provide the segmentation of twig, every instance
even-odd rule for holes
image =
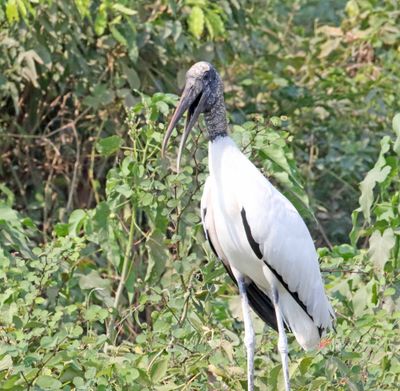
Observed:
[[[28,201],[26,197],[26,193],[25,189],[22,184],[18,176],[12,163],[10,165],[10,169],[13,177],[18,187],[22,198],[24,203],[26,206],[27,209],[28,207]]]
[[[29,382],[28,387],[28,391],[39,376],[41,372],[48,362],[59,352],[59,348],[62,343],[68,339],[67,335],[66,337],[63,338],[56,347],[50,354],[45,361],[42,361],[40,366],[39,367],[37,372],[33,379]]]
[[[133,240],[135,224],[135,215],[133,210],[132,212],[128,242],[126,246],[122,269],[121,276],[116,293],[114,302],[113,306],[114,312],[107,331],[107,335],[111,341],[114,339],[115,333],[115,327],[116,313],[118,310],[119,303],[121,298],[123,289],[126,282],[127,274],[128,270],[129,258],[131,252]]]
[[[321,272],[326,273],[333,273],[337,272],[342,273],[350,273],[365,274],[369,274],[368,272],[359,270],[349,269],[336,269],[324,268],[320,268]]]
[[[96,205],[100,203],[100,197],[97,188],[94,175],[95,152],[95,149],[96,143],[100,135],[102,130],[105,123],[105,121],[102,121],[102,123],[99,128],[94,140],[93,141],[90,157],[90,164],[88,172],[89,178],[91,185],[91,191],[89,196],[88,205],[89,206],[91,206],[93,194],[96,201]]]
[[[53,178],[55,164],[59,156],[58,157],[57,152],[54,156],[51,166],[49,175],[46,181],[44,188],[44,195],[43,216],[43,227],[42,225],[43,236],[45,243],[47,243],[47,239],[48,217],[48,200],[50,203],[51,195],[50,190],[51,186],[51,182]]]
[[[74,166],[73,174],[69,193],[68,198],[66,209],[67,213],[71,211],[73,199],[74,192],[75,190],[80,162],[80,144],[79,137],[77,133],[76,127],[75,125],[76,121],[75,121],[69,125],[71,126],[75,139],[76,147],[76,160]]]
[[[188,388],[193,381],[200,375],[200,372],[195,375],[183,386],[182,391],[187,390],[185,389],[190,389]]]
[[[313,212],[312,214],[314,219],[317,225],[317,227],[323,238],[330,251],[332,251],[333,247],[332,243],[330,241],[327,236],[323,227]]]

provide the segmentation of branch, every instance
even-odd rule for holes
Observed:
[[[129,257],[131,252],[133,241],[135,222],[135,218],[133,210],[132,213],[128,240],[128,242],[126,246],[123,264],[120,280],[117,289],[113,306],[114,312],[108,328],[107,335],[110,340],[114,339],[115,333],[115,325],[116,315],[122,294],[124,286],[126,282],[129,262]]]

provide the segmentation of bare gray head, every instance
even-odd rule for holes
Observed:
[[[198,119],[200,114],[204,112],[209,138],[212,141],[218,137],[227,135],[227,126],[225,109],[223,97],[223,84],[219,75],[213,65],[205,61],[201,61],[193,65],[187,72],[185,86],[179,102],[169,125],[163,141],[162,150],[163,155],[173,130],[184,113],[188,111],[184,132],[180,144],[178,155],[178,168],[184,146],[188,136],[194,125]]]

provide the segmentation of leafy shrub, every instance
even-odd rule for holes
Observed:
[[[275,1],[249,7],[246,1],[227,2],[195,1],[156,3],[148,0],[132,1],[40,1],[36,2],[7,0],[0,9],[2,43],[0,61],[0,135],[3,158],[0,174],[16,197],[16,209],[27,211],[45,237],[51,237],[52,226],[60,220],[65,221],[72,209],[92,207],[105,196],[102,191],[108,169],[114,162],[97,154],[94,146],[100,139],[116,135],[125,139],[127,130],[121,127],[125,114],[124,105],[132,106],[140,100],[136,90],[151,95],[157,91],[176,91],[182,84],[184,72],[197,59],[213,61],[222,73],[226,86],[226,102],[234,124],[243,124],[250,113],[258,113],[265,117],[286,115],[289,119],[287,130],[293,137],[296,161],[306,182],[306,191],[327,238],[333,243],[345,241],[351,228],[350,212],[356,208],[357,184],[371,167],[380,139],[394,114],[398,110],[399,56],[396,44],[399,35],[398,4],[387,0],[378,6],[372,1],[333,2],[326,0],[289,2]]]
[[[393,119],[394,138],[388,124],[399,107],[398,3],[389,1],[328,1],[212,2],[207,0],[178,2],[124,1],[49,1],[7,0],[0,8],[0,102],[0,149],[2,156],[0,171],[0,389],[21,390],[101,390],[246,389],[246,361],[236,290],[204,240],[198,214],[199,197],[207,173],[206,146],[199,131],[188,143],[180,174],[175,173],[173,159],[160,159],[160,143],[176,96],[157,91],[175,91],[189,65],[198,58],[215,62],[224,77],[228,110],[236,143],[297,206],[318,239],[321,267],[338,316],[337,329],[318,352],[305,354],[290,336],[291,376],[295,390],[394,390],[400,382],[399,354],[399,197],[399,115]],[[277,336],[255,318],[257,340],[256,381],[260,390],[282,390],[281,362],[276,351]]]
[[[196,389],[244,389],[246,360],[241,337],[240,309],[232,285],[204,242],[197,212],[201,186],[205,178],[205,145],[194,139],[189,143],[184,172],[169,174],[165,162],[159,158],[159,146],[165,128],[159,118],[175,100],[173,96],[157,94],[150,98],[145,96],[127,115],[130,143],[124,146],[124,158],[107,174],[106,199],[90,210],[74,210],[67,224],[56,225],[57,237],[45,246],[34,247],[35,225],[29,220],[24,220],[4,201],[1,211],[1,287],[2,341],[0,345],[1,389],[150,389],[171,390],[185,384]],[[395,348],[398,344],[398,247],[398,165],[398,116],[394,121],[397,139],[383,138],[381,155],[365,182],[379,169],[387,174],[385,179],[375,183],[380,189],[368,205],[377,220],[362,229],[355,225],[352,238],[370,237],[370,250],[344,245],[319,250],[329,292],[333,296],[338,318],[336,336],[327,346],[315,354],[305,354],[290,337],[292,383],[298,390],[359,389],[389,389],[398,383],[400,374]],[[266,173],[287,190],[294,200],[302,200],[303,209],[307,204],[284,134],[266,126],[259,117],[256,121],[236,128],[236,140],[255,159],[264,160]],[[265,330],[261,321],[255,321],[259,349],[256,360],[257,382],[260,389],[280,389],[282,385],[275,333]],[[122,140],[110,138],[97,147],[102,153],[115,154]],[[375,244],[374,231],[384,232],[392,226],[395,243],[389,247],[385,235],[381,244]],[[364,201],[366,188],[362,185],[361,210],[366,210]],[[389,202],[393,213],[380,211]],[[373,262],[374,257],[379,259],[379,269]],[[284,125],[273,119],[275,126]]]

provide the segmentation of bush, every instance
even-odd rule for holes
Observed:
[[[337,315],[336,333],[329,335],[320,351],[305,354],[290,336],[292,386],[297,390],[394,390],[400,382],[399,347],[400,289],[399,283],[400,221],[399,197],[400,115],[391,119],[399,109],[398,5],[394,3],[352,0],[332,3],[326,0],[289,2],[201,1],[169,2],[129,1],[48,1],[8,0],[0,9],[2,46],[0,60],[0,148],[3,159],[0,168],[0,390],[103,390],[246,389],[246,362],[239,305],[235,288],[205,242],[197,209],[207,172],[207,148],[199,131],[189,140],[180,173],[174,171],[174,148],[164,160],[159,154],[166,123],[178,98],[174,95],[188,66],[196,59],[212,60],[223,74],[233,139],[298,208],[317,237],[323,275]],[[276,334],[255,318],[257,342],[256,385],[261,390],[282,390],[282,376]]]

